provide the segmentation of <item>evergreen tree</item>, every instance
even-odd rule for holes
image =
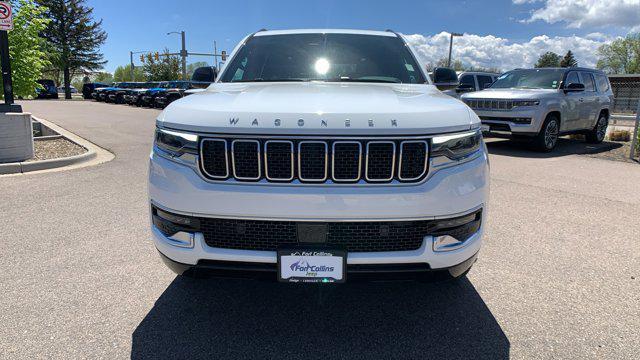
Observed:
[[[48,8],[46,15],[52,20],[41,34],[48,42],[53,53],[51,59],[53,65],[63,72],[63,81],[65,88],[65,98],[70,99],[71,95],[69,87],[72,78],[77,70],[92,71],[100,69],[106,63],[100,50],[100,46],[106,41],[107,35],[101,28],[102,20],[93,21],[93,8],[86,6],[84,0],[36,0],[39,4]]]
[[[577,67],[578,63],[570,49],[563,58],[559,65],[562,67]]]
[[[559,67],[561,59],[560,55],[557,54],[549,51],[541,55],[538,60],[534,66],[534,67],[538,68],[549,67]]]

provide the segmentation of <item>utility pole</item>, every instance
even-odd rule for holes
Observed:
[[[451,67],[452,52],[452,48],[453,40],[454,36],[463,36],[463,34],[459,33],[452,33],[454,32],[450,33],[450,42],[448,59],[447,63],[447,67]]]
[[[130,78],[132,82],[135,81],[134,74],[134,68],[133,55],[133,51],[130,51]]]
[[[186,71],[186,60],[188,55],[189,55],[186,49],[186,40],[185,31],[179,31],[181,32],[174,31],[172,32],[168,32],[167,35],[174,34],[180,34],[181,36],[181,50],[179,55],[181,56],[182,60],[182,76],[183,80],[186,80],[187,76]]]

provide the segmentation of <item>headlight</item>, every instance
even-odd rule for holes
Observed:
[[[536,106],[539,105],[540,101],[538,100],[514,100],[513,103],[513,107]]]
[[[482,137],[480,130],[476,130],[476,131],[464,133],[438,136],[432,138],[432,156],[437,157],[442,156],[455,161],[462,160],[475,153],[480,149]]]
[[[171,130],[160,129],[156,129],[154,144],[154,148],[159,150],[158,154],[168,159],[180,162],[185,162],[191,164],[195,164],[195,161],[198,154],[198,135]]]

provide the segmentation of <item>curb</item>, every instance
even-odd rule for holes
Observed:
[[[20,162],[0,164],[0,175],[25,173],[60,168],[80,164],[98,158],[98,152],[105,153],[109,155],[107,159],[97,163],[105,162],[111,160],[114,156],[110,153],[98,147],[92,143],[46,120],[32,116],[33,119],[42,123],[59,134],[50,137],[62,137],[86,149],[86,153],[67,157],[28,162]]]

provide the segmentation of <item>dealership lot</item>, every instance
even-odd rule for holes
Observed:
[[[174,276],[161,262],[150,239],[146,187],[147,164],[157,110],[90,102],[39,101],[23,103],[24,109],[47,119],[116,154],[113,162],[70,171],[0,177],[0,258],[0,323],[0,358],[70,357],[75,358],[269,358],[303,356],[310,358],[630,358],[640,353],[640,221],[640,165],[572,154],[585,151],[586,143],[562,139],[556,152],[549,154],[534,153],[506,140],[491,140],[491,207],[484,249],[468,279],[456,284],[425,285],[414,283],[354,283],[336,287],[305,287],[249,281],[215,280],[197,281]]]

